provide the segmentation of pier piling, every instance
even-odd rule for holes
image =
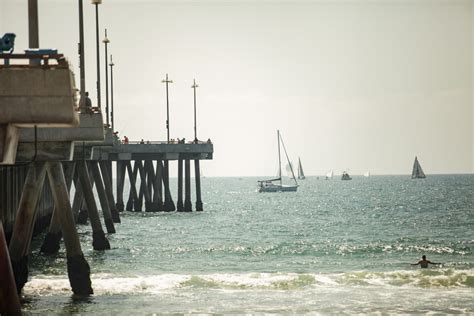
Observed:
[[[178,186],[177,207],[177,211],[180,212],[184,211],[183,198],[183,161],[180,157],[180,159],[178,159]]]
[[[104,186],[97,161],[91,161],[90,164],[97,192],[101,206],[105,225],[108,233],[116,233],[115,229],[111,214],[110,209]]]
[[[203,204],[201,198],[201,191],[200,172],[200,163],[198,159],[196,159],[195,161],[194,159],[195,167],[195,175],[196,195],[196,211],[203,211]]]
[[[185,159],[185,192],[184,211],[187,212],[192,212],[191,191],[191,180],[190,176],[191,172],[190,167],[190,161],[189,159]]]
[[[62,237],[60,224],[57,212],[57,206],[54,206],[53,212],[48,233],[46,235],[40,250],[42,253],[51,255],[57,253],[60,248],[60,241]],[[68,196],[71,188],[75,172],[75,162],[64,162],[63,165],[65,179],[67,188]],[[73,213],[74,216],[74,210]]]
[[[113,194],[112,182],[111,181],[109,171],[111,168],[109,164],[105,161],[100,161],[99,164],[102,175],[102,178],[104,183],[106,195],[110,209],[111,216],[114,223],[120,223],[120,217],[116,206],[115,201]]]
[[[52,190],[53,197],[61,227],[62,232],[67,253],[67,263],[68,275],[73,293],[79,295],[88,295],[93,294],[90,277],[90,268],[83,255],[78,235],[76,230],[64,176],[62,166],[60,162],[46,162],[49,183]]]
[[[154,183],[155,181],[155,192],[154,199],[158,205],[158,211],[164,211],[163,196],[163,166],[161,160],[157,160],[156,163],[157,164],[156,169],[156,173]]]
[[[27,281],[28,275],[28,259],[30,243],[32,237],[38,202],[40,193],[42,190],[45,179],[46,169],[44,162],[33,162],[29,167],[17,212],[12,235],[9,246],[9,250],[12,267],[14,273],[17,290],[20,293],[24,285]]]
[[[126,166],[124,162],[122,161],[117,161],[116,166],[117,178],[116,195],[116,205],[119,212],[123,212],[124,210],[124,206],[123,195],[125,178]]]
[[[10,258],[3,228],[3,224],[0,219],[0,314],[11,315],[21,315],[21,310],[17,288],[15,283],[15,279],[12,268]]]
[[[140,203],[142,203],[142,196],[144,197],[145,203],[145,211],[148,212],[152,211],[152,203],[150,195],[149,188],[147,181],[147,175],[145,171],[145,169],[141,160],[139,160],[135,162],[138,164],[138,168],[140,176]],[[145,160],[145,165],[147,164]]]
[[[96,202],[94,196],[89,174],[88,171],[87,166],[85,161],[81,161],[77,163],[77,165],[80,183],[81,184],[80,188],[84,195],[86,202],[88,205],[88,217],[90,218],[91,226],[93,234],[93,238],[92,245],[95,250],[101,250],[110,249],[110,244],[106,237],[101,224]]]
[[[174,202],[173,202],[170,190],[169,183],[169,162],[168,160],[164,160],[163,169],[163,182],[165,194],[164,209],[167,212],[171,212],[176,210]]]

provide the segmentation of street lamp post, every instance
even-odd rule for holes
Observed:
[[[113,70],[114,64],[112,59],[112,55],[110,55],[110,62],[109,67],[110,65],[111,84],[111,113],[110,111],[111,117],[111,123],[112,131],[115,131],[114,126],[114,102],[113,83]]]
[[[106,85],[105,89],[106,95],[106,122],[108,128],[110,126],[109,117],[109,103],[108,84],[108,43],[110,43],[110,41],[107,36],[107,29],[105,29],[105,37],[102,42],[104,43],[105,47],[105,81]]]
[[[169,83],[173,83],[173,81],[168,79],[168,74],[166,74],[166,79],[161,81],[163,82],[161,83],[166,83],[166,93],[167,111],[167,118],[166,122],[167,134],[167,141],[169,144],[170,140],[169,121],[169,96],[168,91]]]
[[[198,141],[197,134],[197,130],[196,105],[196,88],[200,87],[196,84],[196,82],[194,78],[193,80],[193,84],[191,87],[194,91],[194,137],[194,142],[197,143]]]
[[[84,44],[84,34],[83,11],[83,0],[78,0],[79,10],[79,46],[80,62],[79,60],[80,66],[80,104],[81,112],[85,111],[84,110],[85,104],[85,67]]]
[[[100,82],[100,59],[99,38],[99,20],[98,5],[102,3],[102,0],[91,0],[91,3],[95,5],[96,19],[96,48],[97,58],[96,56],[97,62],[97,105],[100,109],[101,107],[101,103]]]

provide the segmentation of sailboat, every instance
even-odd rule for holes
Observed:
[[[368,171],[364,173],[364,177],[370,177],[370,171]]]
[[[294,174],[292,165],[287,154],[286,149],[280,134],[279,130],[277,130],[278,146],[278,167],[279,165],[278,173],[278,177],[274,179],[264,180],[258,180],[257,191],[260,192],[293,192],[297,191],[298,185],[296,178]],[[281,161],[280,146],[280,142],[283,147],[288,164],[291,171],[292,177],[294,181],[294,185],[285,185],[282,183],[281,168]]]
[[[302,179],[301,180],[305,179],[305,177],[302,166],[300,158],[298,156],[298,179]]]
[[[426,178],[426,177],[416,156],[415,155],[415,159],[412,172],[412,179],[421,179]]]
[[[341,180],[352,180],[352,179],[348,173],[347,171],[343,171],[341,178]]]
[[[326,180],[331,179],[333,178],[334,174],[333,170],[329,171],[326,175],[326,179],[325,177]]]

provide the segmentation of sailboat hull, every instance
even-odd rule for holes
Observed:
[[[259,191],[257,192],[296,192],[298,187],[297,185],[287,185],[273,184],[267,185],[263,184],[265,185],[259,185],[257,190]]]

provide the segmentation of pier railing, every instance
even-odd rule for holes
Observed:
[[[170,145],[174,144],[179,145],[188,144],[186,145],[193,144],[212,144],[212,142],[206,141],[189,141],[185,142],[171,141],[145,141],[128,141],[128,143],[122,141],[121,142],[117,144],[123,145],[127,145],[132,144],[136,145],[137,144],[166,144]]]

